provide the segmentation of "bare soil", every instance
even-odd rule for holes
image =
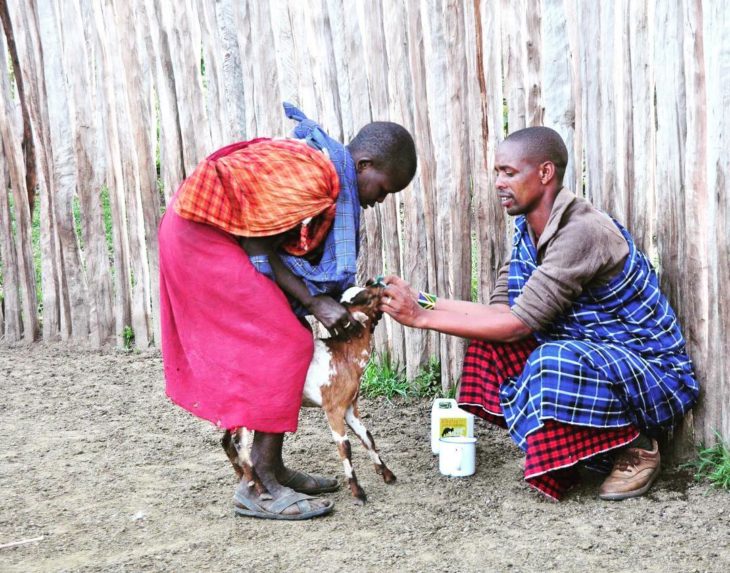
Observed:
[[[337,506],[331,515],[306,522],[278,522],[236,517],[231,508],[235,477],[220,445],[220,431],[166,401],[160,358],[157,354],[83,351],[62,346],[0,347],[0,545],[43,536],[42,540],[0,550],[0,572],[66,571],[346,571],[453,572],[499,571],[730,572],[730,495],[693,482],[688,472],[668,467],[647,496],[622,502],[603,502],[594,496],[601,478],[587,473],[585,483],[559,503],[551,502],[521,481],[520,453],[503,431],[478,422],[477,474],[468,478],[442,477],[428,444],[430,404],[426,400],[394,403],[364,399],[361,409],[385,460],[399,480],[388,486],[375,474],[359,443],[353,443],[354,466],[370,501],[363,507],[354,504],[346,487],[331,495]],[[341,477],[342,469],[323,416],[319,410],[304,410],[298,432],[286,438],[286,461],[294,467]]]

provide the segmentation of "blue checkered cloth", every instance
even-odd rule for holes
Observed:
[[[355,284],[356,278],[361,206],[360,208],[355,165],[349,152],[344,145],[331,138],[317,123],[307,118],[305,114],[291,104],[284,102],[284,110],[287,117],[298,122],[291,134],[296,138],[305,140],[311,147],[327,152],[337,172],[340,184],[340,192],[337,199],[334,222],[324,241],[322,256],[318,262],[313,263],[304,258],[280,252],[282,261],[297,277],[301,278],[312,295],[326,294],[337,298],[348,288]],[[273,278],[273,273],[266,255],[251,256],[251,261],[259,272]],[[309,312],[290,296],[290,302],[295,313],[299,316],[306,316]]]
[[[540,345],[532,352],[520,377],[507,380],[500,389],[500,401],[510,433],[520,447],[526,448],[526,437],[541,427],[546,419],[582,426],[613,428],[632,424],[650,433],[658,429],[670,427],[696,402],[699,390],[675,313],[659,289],[657,277],[646,256],[637,249],[631,236],[621,225],[614,221],[628,242],[629,254],[622,272],[607,285],[585,290],[571,307],[553,323],[550,331],[534,333]],[[537,251],[528,233],[525,217],[516,218],[514,242],[508,277],[509,301],[512,306],[537,265]]]

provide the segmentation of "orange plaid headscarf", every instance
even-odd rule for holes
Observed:
[[[282,248],[292,255],[303,255],[317,247],[325,237],[333,221],[340,187],[335,167],[324,154],[297,140],[274,140],[262,138],[233,144],[216,152],[200,163],[179,189],[174,209],[183,218],[212,225],[237,236],[262,237],[276,235],[300,227],[299,231],[285,241]]]

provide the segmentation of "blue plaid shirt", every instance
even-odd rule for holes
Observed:
[[[549,331],[534,333],[540,346],[531,354],[520,377],[505,382],[500,389],[500,400],[512,438],[524,449],[527,436],[541,427],[546,418],[569,424],[594,427],[619,427],[631,424],[648,431],[670,426],[693,405],[698,396],[699,390],[675,313],[659,289],[657,277],[646,256],[636,247],[630,234],[614,220],[629,245],[629,255],[621,273],[604,286],[585,290],[568,310],[556,320]],[[510,263],[508,287],[511,306],[537,266],[537,251],[528,233],[526,219],[521,216],[515,222],[514,246]]]
[[[321,259],[315,264],[302,257],[295,256],[282,252],[278,253],[283,263],[298,277],[302,280],[312,295],[326,294],[338,298],[342,292],[355,284],[356,277],[361,207],[360,208],[355,165],[349,152],[344,145],[331,138],[317,123],[307,118],[305,114],[291,104],[284,103],[284,110],[287,117],[298,122],[293,131],[293,136],[304,140],[313,148],[327,152],[337,172],[340,184],[340,192],[337,199],[335,216],[333,224],[325,239]],[[273,279],[273,275],[268,259],[265,255],[251,257],[251,261],[258,271]],[[307,310],[290,297],[289,299],[293,309],[298,316],[307,316]]]

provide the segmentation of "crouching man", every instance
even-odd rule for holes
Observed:
[[[460,407],[508,429],[513,440],[526,452],[525,480],[543,493],[558,500],[577,479],[576,465],[581,462],[610,471],[598,494],[605,500],[619,500],[644,494],[659,474],[660,458],[655,435],[676,423],[698,398],[698,387],[674,311],[659,288],[657,277],[646,256],[636,246],[630,234],[620,224],[562,185],[568,158],[566,146],[557,132],[546,127],[532,127],[510,134],[496,152],[496,190],[502,205],[515,219],[514,245],[509,263],[502,268],[488,305],[440,298],[414,289],[398,277],[390,277],[382,309],[401,324],[472,339],[464,363],[459,399]]]

